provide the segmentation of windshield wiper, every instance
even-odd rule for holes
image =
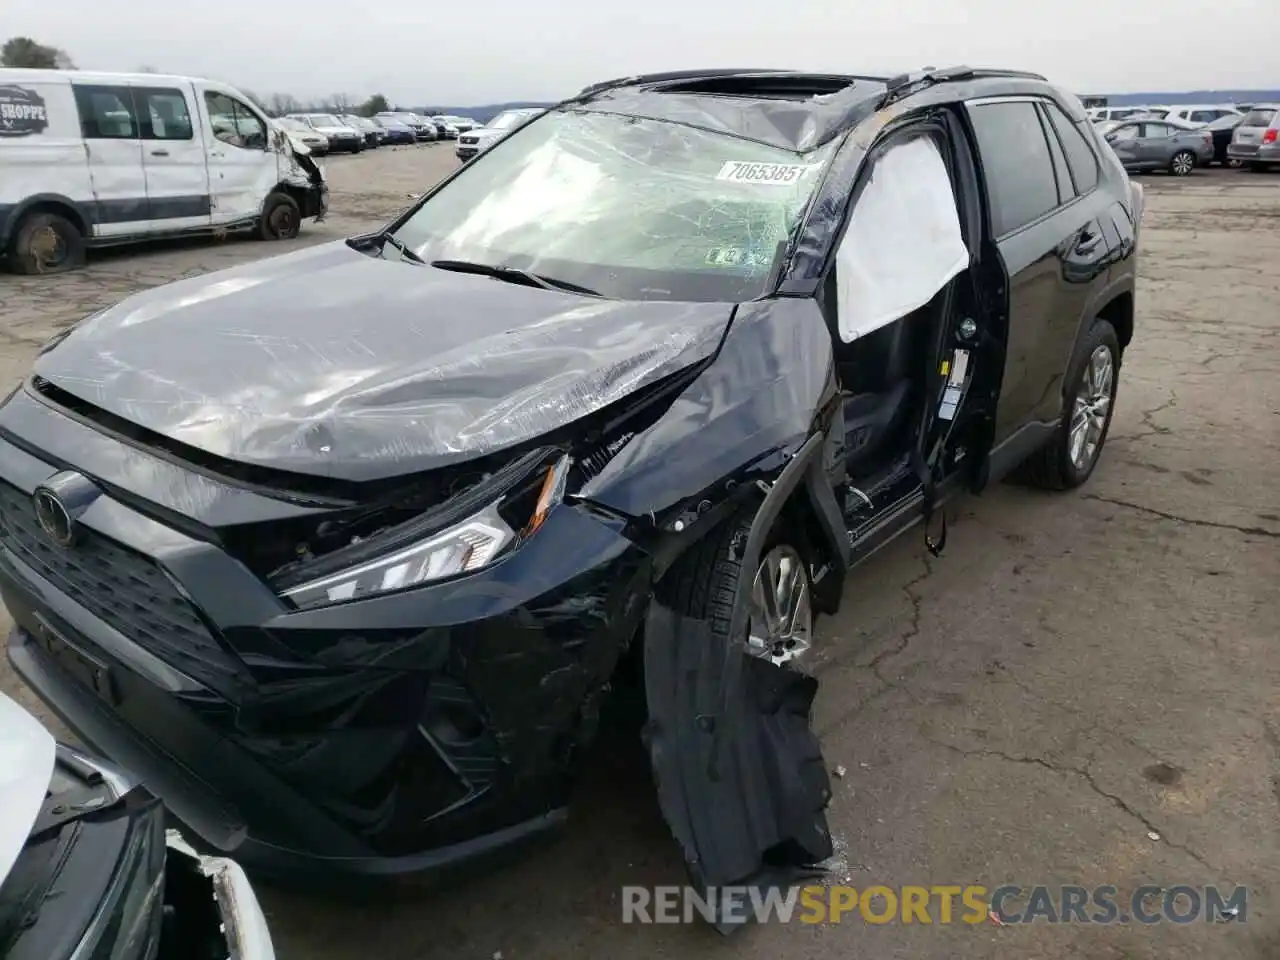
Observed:
[[[462,260],[438,259],[430,262],[431,266],[450,271],[482,275],[509,282],[520,283],[545,289],[571,292],[587,296],[603,298],[602,294],[585,286],[513,267],[487,264]]]
[[[379,235],[379,237],[384,245],[390,244],[401,254],[402,258],[418,263],[423,263],[424,261],[402,241],[389,232],[385,232]]]

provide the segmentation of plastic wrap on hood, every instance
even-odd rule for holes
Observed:
[[[861,112],[870,112],[875,99],[884,93],[884,85],[871,81],[855,81],[846,91],[802,100],[749,98],[652,91],[645,88],[624,88],[599,94],[589,102],[586,109],[682,123],[798,152],[811,150],[832,139]]]
[[[136,295],[90,319],[37,361],[35,373],[55,388],[118,417],[209,454],[253,465],[353,481],[409,474],[495,452],[564,426],[714,353],[732,314],[731,304],[597,299],[495,282],[489,279],[390,263],[336,243],[180,282]]]

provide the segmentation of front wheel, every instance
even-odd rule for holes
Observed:
[[[704,537],[683,559],[684,568],[674,579],[679,595],[673,604],[682,614],[710,622],[713,633],[726,643],[745,643],[746,652],[779,666],[805,671],[814,655],[814,618],[808,547],[787,525],[779,522],[767,540],[756,570],[745,570],[736,554],[735,545],[747,542],[752,516],[744,513]],[[745,636],[729,638],[734,598],[741,577],[752,577]]]
[[[264,204],[263,213],[259,227],[259,236],[265,240],[278,240],[293,239],[299,235],[301,223],[301,212],[297,203],[290,195],[277,191],[271,193]]]
[[[1121,354],[1117,333],[1107,320],[1097,319],[1072,360],[1066,380],[1069,390],[1060,423],[1049,442],[1020,466],[1017,477],[1032,486],[1055,490],[1073,489],[1086,482],[1094,469],[1106,440],[1114,410]]]
[[[1195,168],[1196,164],[1196,155],[1190,151],[1180,151],[1171,158],[1170,171],[1174,176],[1187,176],[1191,174]]]

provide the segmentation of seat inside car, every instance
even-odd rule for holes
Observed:
[[[845,395],[843,407],[846,443],[845,450],[848,477],[855,480],[884,468],[886,458],[895,458],[908,449],[925,379],[928,345],[948,298],[945,287],[926,305],[850,343],[836,342],[835,357],[838,376]]]

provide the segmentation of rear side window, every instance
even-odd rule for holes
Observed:
[[[1097,185],[1099,174],[1097,155],[1085,136],[1058,106],[1051,102],[1046,102],[1044,107],[1065,153],[1070,171],[1077,193],[1082,195],[1088,193]]]
[[[76,84],[74,88],[76,101],[81,124],[82,135],[87,139],[139,139],[140,133],[131,88],[121,87]]]
[[[1245,117],[1241,125],[1249,127],[1265,127],[1269,126],[1275,117],[1276,111],[1273,109],[1256,109],[1250,111]]]
[[[991,208],[992,228],[996,236],[1003,236],[1039,218],[1060,205],[1052,157],[1034,104],[1030,102],[1004,102],[972,105],[970,112],[980,151]]]
[[[169,88],[138,88],[133,91],[144,139],[165,140],[191,140],[193,136],[193,125],[185,96],[180,90]]]

